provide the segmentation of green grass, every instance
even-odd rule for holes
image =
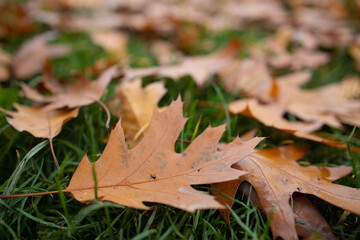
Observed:
[[[93,201],[90,205],[79,203],[71,196],[61,193],[52,195],[0,200],[0,239],[182,239],[271,239],[270,220],[247,200],[236,200],[231,215],[231,227],[227,226],[217,210],[203,210],[189,213],[161,204],[147,203],[150,208],[147,212],[124,207],[108,202]],[[65,189],[82,157],[87,154],[91,161],[96,161],[102,152],[108,139],[110,130],[105,130],[106,114],[98,104],[92,104],[81,108],[78,117],[65,124],[61,133],[53,140],[55,152],[61,167],[60,173],[56,171],[47,140],[37,139],[25,132],[19,133],[7,123],[2,114],[0,119],[0,193],[13,194],[49,191]],[[189,75],[175,81],[167,78],[152,79],[148,78],[143,79],[143,86],[155,81],[164,81],[168,91],[159,104],[164,107],[180,95],[184,103],[184,116],[190,117],[179,138],[191,141],[209,126],[216,126],[227,123],[227,129],[220,141],[230,142],[237,136],[257,127],[261,136],[272,136],[264,140],[260,147],[270,147],[277,146],[285,140],[292,139],[298,144],[311,146],[309,153],[301,160],[310,164],[323,165],[350,165],[359,160],[360,155],[343,150],[295,138],[288,134],[264,126],[255,120],[246,117],[229,115],[226,109],[226,104],[236,99],[236,95],[226,92],[220,84],[214,84],[211,78],[204,88],[198,88]],[[69,44],[73,50],[68,56],[53,61],[56,75],[61,78],[74,69],[89,76],[86,68],[100,58],[107,57],[106,53],[100,48],[93,45],[86,34],[62,34],[58,42]],[[345,222],[337,224],[343,211],[315,197],[310,197],[334,229],[335,234],[342,239],[358,239],[360,235],[359,218],[353,215],[349,216]],[[247,32],[229,30],[215,34],[204,33],[198,44],[199,49],[193,49],[193,53],[205,53],[214,51],[224,45],[232,38],[239,38],[244,44],[244,49],[250,43],[265,36],[260,30],[254,29]],[[353,73],[353,68],[341,60],[352,61],[341,53],[334,53],[340,56],[328,65],[318,70],[307,87],[314,87],[338,80],[338,77]],[[147,48],[147,42],[138,36],[132,36],[128,47],[132,67],[154,66],[157,62],[155,57]],[[12,83],[6,83],[0,91],[0,107],[10,109],[12,102],[31,103],[19,96],[18,79],[13,79]],[[341,130],[324,128],[338,139],[347,142],[353,128],[348,126]],[[356,179],[349,176],[337,181],[348,186],[359,187]],[[112,83],[102,98],[104,102],[112,99],[115,83]],[[214,41],[214,49],[210,50],[201,49],[202,41],[209,40]],[[350,145],[360,146],[359,131],[355,130],[354,137],[349,140]],[[14,50],[21,44],[16,39],[5,44],[5,48]],[[178,153],[182,151],[189,145],[183,142],[177,142],[175,148]],[[204,185],[195,188],[206,192],[210,191],[210,186]],[[30,84],[35,85],[39,80],[39,75],[30,79]],[[116,116],[112,116],[111,127],[117,122]],[[245,50],[238,54],[243,57],[247,56]],[[360,170],[357,164],[357,175]]]

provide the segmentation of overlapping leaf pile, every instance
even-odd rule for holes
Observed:
[[[111,117],[117,118],[103,152],[97,161],[91,163],[86,155],[81,160],[69,183],[63,191],[82,203],[93,200],[109,201],[132,208],[148,209],[147,202],[166,204],[190,212],[200,209],[218,209],[227,224],[231,226],[230,215],[236,192],[240,189],[269,219],[273,238],[296,239],[300,236],[306,239],[336,239],[327,222],[306,195],[312,195],[355,215],[360,215],[360,190],[331,182],[353,173],[354,182],[359,182],[360,172],[352,152],[360,152],[360,146],[350,146],[350,140],[346,142],[321,135],[329,131],[348,132],[355,126],[360,127],[360,45],[358,29],[354,26],[350,9],[360,13],[360,1],[355,1],[351,7],[338,0],[319,1],[293,0],[199,1],[195,0],[177,1],[64,0],[54,1],[32,0],[23,5],[0,4],[0,11],[7,11],[9,17],[0,18],[0,40],[10,41],[13,36],[34,33],[11,54],[0,47],[0,78],[1,88],[16,86],[22,90],[22,101],[33,105],[13,104],[16,112],[0,108],[9,123],[18,131],[26,131],[38,138],[48,138],[52,147],[52,139],[60,133],[63,124],[82,113],[80,108],[97,102],[108,112],[108,122],[103,124],[109,127]],[[242,131],[242,125],[228,124],[229,143],[218,143],[226,126],[208,127],[196,139],[201,117],[190,140],[178,139],[179,135],[183,136],[187,119],[183,117],[183,105],[180,98],[168,106],[158,107],[162,98],[170,99],[170,91],[178,93],[179,89],[170,89],[168,82],[177,82],[189,75],[196,89],[202,93],[212,85],[218,93],[226,112],[223,122],[231,123],[232,113],[238,119],[254,118],[255,125],[279,136],[284,132],[283,142],[273,142],[271,134],[262,144],[263,149],[254,149],[261,140],[252,134],[231,139],[230,133]],[[74,71],[61,78],[54,73],[52,65],[66,57],[68,62],[74,49],[71,43],[62,44],[61,35],[83,34],[95,45],[107,52],[107,58],[96,59],[80,73]],[[296,146],[298,138],[307,139],[310,146],[317,146],[314,142],[349,150],[353,166],[301,166],[296,162],[306,156],[308,147]],[[353,64],[347,75],[335,76],[334,82],[312,89],[302,87],[310,83],[339,58],[340,53]],[[212,39],[201,39],[226,29],[242,31],[245,35],[253,30],[255,26],[267,34],[249,42],[240,38],[229,40],[228,44],[217,50]],[[138,37],[142,38],[158,66],[142,61],[139,68],[132,68],[134,58],[128,50],[129,45]],[[185,104],[199,110],[203,106],[219,106],[212,100],[193,99],[185,94]],[[194,189],[192,185],[213,184],[212,195]],[[49,192],[19,195],[2,195],[1,198],[43,195],[58,192],[49,188]],[[174,151],[177,141],[190,143],[180,154]],[[200,52],[214,52],[207,55],[192,55],[195,48]],[[222,94],[231,96],[227,106]],[[39,34],[39,26],[48,30]],[[60,169],[52,148],[56,167]],[[11,19],[19,19],[12,26]],[[89,81],[89,74],[96,79]]]

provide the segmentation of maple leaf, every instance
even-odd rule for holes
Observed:
[[[54,31],[50,31],[42,34],[31,39],[27,41],[22,45],[20,49],[14,56],[12,60],[12,64],[15,76],[19,78],[28,78],[37,73],[40,72],[44,64],[48,58],[52,58],[59,57],[63,56],[69,52],[69,48],[67,46],[59,44],[48,44],[49,41],[56,39],[58,34]]]
[[[22,89],[25,96],[30,99],[34,101],[39,103],[46,104],[45,109],[50,110],[57,109],[65,107],[72,108],[83,106],[90,104],[94,102],[99,102],[100,99],[107,86],[110,82],[117,72],[117,67],[113,66],[104,71],[95,81],[91,81],[84,77],[80,77],[75,84],[67,85],[63,85],[58,82],[54,77],[48,66],[43,76],[42,81],[45,87],[53,93],[49,96],[44,96],[36,90],[22,83],[21,84]]]
[[[336,206],[344,209],[355,214],[360,215],[360,190],[331,183],[333,181],[348,174],[352,171],[351,167],[344,166],[338,167],[318,167],[314,166],[306,167],[301,167],[296,161],[303,157],[306,151],[306,148],[291,145],[268,149],[262,149],[237,162],[233,167],[240,170],[247,171],[248,174],[241,176],[239,180],[231,181],[227,183],[217,183],[214,188],[228,195],[234,197],[239,184],[245,181],[249,182],[254,188],[259,197],[259,201],[262,208],[271,219],[271,227],[274,238],[281,236],[284,239],[297,239],[294,216],[293,212],[290,205],[290,197],[296,192],[314,195]],[[218,200],[224,204],[232,205],[232,201],[224,197],[218,196]]]
[[[154,109],[158,109],[157,106],[160,100],[167,91],[163,82],[155,82],[148,85],[143,89],[141,85],[141,79],[135,79],[137,80],[122,82],[116,88],[115,99],[111,102],[110,107],[117,116],[121,118],[122,124],[128,144],[133,147],[139,139],[140,134],[142,134],[149,125]]]
[[[190,185],[205,184],[236,179],[245,173],[231,168],[232,164],[236,162],[238,157],[244,157],[255,151],[254,147],[260,142],[262,138],[254,138],[250,141],[244,142],[237,138],[220,152],[217,151],[217,145],[225,127],[208,128],[180,154],[174,152],[174,145],[187,119],[182,117],[182,101],[176,100],[166,110],[160,113],[155,111],[150,124],[141,141],[133,148],[129,150],[126,143],[120,121],[112,132],[107,145],[101,157],[92,165],[86,155],[81,161],[71,180],[69,186],[63,192],[71,192],[78,201],[87,201],[95,198],[95,185],[93,179],[93,166],[96,172],[97,184],[97,195],[99,199],[110,201],[130,207],[141,209],[148,209],[142,202],[154,202],[166,204],[191,212],[197,209],[216,208],[224,207],[215,200],[213,196],[195,190]]]

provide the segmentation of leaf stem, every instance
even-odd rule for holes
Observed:
[[[105,126],[108,130],[109,127],[111,118],[110,112],[106,105],[102,102],[101,101],[96,99],[95,101],[100,105],[102,106],[102,107],[105,111],[107,115],[107,120]]]
[[[49,138],[50,147],[51,151],[54,161],[56,167],[58,172],[60,171],[60,167],[55,154],[52,141],[51,123],[49,116],[47,114],[48,125],[49,135],[48,139]]]
[[[56,167],[58,171],[60,171],[60,167],[55,154],[52,141],[52,138],[49,138],[50,147],[51,151],[54,161]]]
[[[15,198],[22,197],[39,196],[52,194],[56,194],[60,191],[50,191],[48,192],[33,193],[23,194],[7,195],[0,195],[0,199],[4,199]]]

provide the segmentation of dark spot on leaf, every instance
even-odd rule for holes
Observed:
[[[156,175],[155,174],[151,174],[150,177],[150,179],[155,180],[156,179]]]

